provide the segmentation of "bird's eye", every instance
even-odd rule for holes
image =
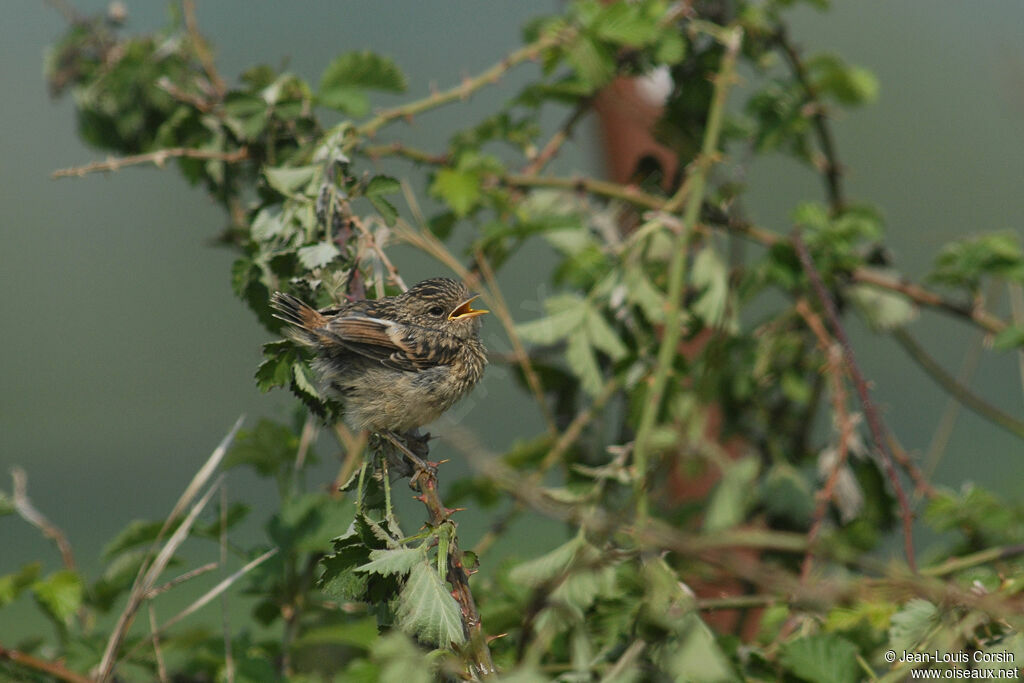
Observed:
[[[428,313],[432,316],[437,317],[441,317],[444,313],[444,309],[439,306],[434,306],[429,309]]]

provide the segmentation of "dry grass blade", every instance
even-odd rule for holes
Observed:
[[[140,647],[165,633],[168,629],[183,619],[205,606],[233,585],[237,580],[268,559],[272,557],[278,552],[278,548],[272,548],[248,563],[212,588],[183,610],[171,618],[151,634],[146,640],[139,643],[129,651],[128,655],[132,654]]]
[[[220,478],[193,507],[189,514],[168,540],[141,579],[136,581],[129,596],[128,601],[108,641],[104,655],[96,674],[96,679],[100,681],[110,680],[117,662],[117,655],[131,625],[142,602],[146,599],[156,580],[166,567],[172,556],[187,537],[195,521],[221,483]]]
[[[12,500],[16,513],[30,524],[36,527],[48,538],[54,541],[61,555],[64,566],[68,569],[74,571],[76,567],[71,545],[63,531],[53,523],[31,503],[27,493],[27,475],[21,467],[14,467],[11,472],[13,484]]]

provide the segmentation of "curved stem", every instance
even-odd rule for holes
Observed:
[[[676,209],[685,200],[682,228],[676,237],[668,278],[668,298],[665,324],[652,383],[640,421],[634,450],[635,482],[634,492],[637,503],[637,517],[642,520],[648,516],[648,502],[646,477],[649,453],[647,442],[658,415],[681,335],[683,292],[689,236],[696,224],[702,204],[708,174],[716,156],[728,90],[733,81],[737,56],[743,37],[742,29],[734,28],[725,35],[726,50],[717,77],[700,155],[695,163],[693,172],[674,197],[665,205],[665,209]]]

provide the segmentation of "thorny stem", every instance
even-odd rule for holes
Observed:
[[[855,354],[843,327],[835,304],[824,285],[807,248],[800,236],[799,228],[793,232],[792,241],[814,291],[825,312],[833,331],[834,336],[841,345],[849,373],[853,379],[872,438],[886,474],[896,494],[900,506],[903,525],[904,547],[908,565],[913,572],[917,572],[912,532],[913,515],[891,455],[886,445],[885,431],[875,405],[871,399],[867,383],[857,364]]]
[[[469,585],[469,574],[463,565],[463,553],[458,546],[458,538],[453,532],[449,547],[448,558],[448,580],[453,588],[452,594],[459,604],[464,628],[467,638],[467,645],[472,661],[469,672],[475,677],[486,677],[495,673],[496,671],[482,626],[480,615]],[[427,508],[429,517],[429,524],[436,528],[450,521],[451,511],[444,506],[438,493],[437,475],[427,469],[420,472],[416,480],[416,485],[421,494],[419,498]]]
[[[371,137],[381,128],[395,120],[403,118],[410,118],[418,114],[457,100],[464,99],[483,87],[496,82],[511,68],[525,61],[536,59],[544,50],[571,39],[575,32],[572,28],[560,32],[544,35],[532,43],[510,54],[497,64],[475,77],[466,79],[459,85],[406,104],[385,110],[356,129],[356,133],[362,137]]]
[[[815,542],[821,530],[828,504],[832,500],[839,475],[848,457],[850,440],[853,435],[854,424],[847,410],[847,397],[842,374],[842,357],[841,353],[829,336],[819,316],[815,314],[806,300],[801,298],[797,303],[796,308],[816,337],[819,345],[826,358],[825,371],[828,375],[833,408],[839,428],[838,453],[824,484],[818,492],[811,525],[808,534],[808,548],[804,558],[801,570],[801,581],[805,581],[809,578],[813,561]]]
[[[842,166],[839,162],[831,129],[825,112],[825,108],[808,76],[803,62],[797,50],[789,40],[784,27],[780,26],[776,35],[776,39],[798,82],[805,91],[807,102],[813,110],[812,121],[819,144],[822,157],[820,164],[830,208],[834,216],[843,210],[845,203],[841,183]]]
[[[0,644],[0,661],[9,661],[22,667],[43,673],[68,683],[93,683],[93,679],[83,676],[64,667],[61,663],[48,661],[16,650],[7,649]]]
[[[725,37],[726,50],[716,79],[701,151],[691,175],[673,198],[669,200],[668,207],[677,207],[686,192],[682,229],[676,236],[668,277],[668,298],[665,324],[652,383],[641,418],[636,438],[634,454],[635,478],[635,494],[638,518],[643,521],[648,515],[647,478],[649,437],[658,415],[681,335],[683,288],[689,236],[696,224],[702,204],[708,173],[716,155],[728,91],[733,81],[736,61],[743,35],[739,27],[729,30]]]
[[[157,150],[153,152],[122,157],[109,157],[103,161],[96,161],[80,166],[56,170],[51,175],[52,180],[67,177],[83,177],[88,174],[98,172],[112,172],[128,166],[147,164],[153,164],[159,167],[163,166],[169,158],[187,158],[223,161],[227,163],[233,163],[245,160],[249,157],[249,150],[245,147],[228,152],[180,147]]]

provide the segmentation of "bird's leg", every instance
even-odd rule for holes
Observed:
[[[417,474],[425,472],[431,475],[436,474],[436,465],[429,463],[411,450],[403,441],[400,436],[390,430],[381,432],[381,435],[387,439],[413,463],[417,470]],[[420,440],[418,444],[420,450],[426,450],[426,440]]]

